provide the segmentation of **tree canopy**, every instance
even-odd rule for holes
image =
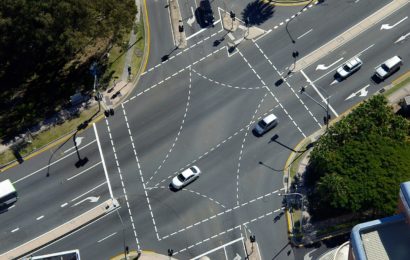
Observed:
[[[62,0],[58,1],[50,0],[1,0],[0,5],[0,77],[1,97],[0,113],[0,138],[14,133],[24,127],[30,126],[61,107],[62,102],[67,100],[69,96],[79,90],[83,90],[92,87],[92,78],[88,70],[91,62],[98,59],[111,45],[116,43],[125,30],[130,30],[134,21],[136,10],[134,1],[130,0]]]
[[[410,179],[410,161],[409,122],[404,118],[393,113],[384,96],[378,95],[364,102],[347,116],[329,128],[328,132],[317,142],[311,154],[306,179],[308,186],[314,187],[309,196],[310,209],[313,215],[325,217],[334,216],[340,213],[360,213],[371,212],[375,216],[382,216],[392,214],[396,208],[399,188],[399,184]]]

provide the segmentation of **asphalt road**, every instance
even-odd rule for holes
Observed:
[[[291,74],[281,81],[295,61],[291,54],[297,50],[300,58],[319,47],[384,5],[386,1],[354,1],[327,1],[323,4],[310,7],[290,21],[288,27],[283,23],[301,7],[283,8],[275,7],[275,15],[260,25],[269,33],[255,41],[245,41],[239,44],[233,53],[228,53],[226,45],[229,38],[219,23],[205,30],[187,24],[188,47],[183,50],[175,49],[166,4],[162,1],[147,1],[151,34],[150,57],[147,69],[127,101],[116,109],[114,116],[104,119],[96,125],[101,148],[100,154],[93,128],[78,134],[81,139],[77,153],[72,140],[23,163],[1,175],[1,179],[10,178],[16,185],[20,198],[16,206],[0,215],[0,227],[1,253],[23,243],[73,218],[112,196],[120,201],[120,209],[55,242],[34,254],[42,254],[79,248],[83,259],[104,259],[122,252],[125,244],[132,250],[150,250],[165,254],[170,247],[178,259],[194,258],[207,252],[215,259],[233,259],[236,255],[245,256],[243,242],[251,234],[256,236],[263,259],[293,259],[295,256],[288,243],[286,218],[273,219],[282,213],[283,168],[290,153],[299,141],[323,126],[324,109],[315,102],[325,105],[322,99],[329,96],[333,118],[380,89],[409,68],[408,41],[393,43],[409,29],[408,6],[387,18],[350,42],[300,72]],[[379,85],[369,81],[375,66],[397,53],[405,61],[401,71]],[[203,172],[197,180],[179,192],[172,192],[168,186],[172,177],[182,170],[196,164]],[[334,83],[333,72],[340,64],[358,53],[364,62],[363,68],[345,81]],[[256,122],[269,113],[275,113],[280,125],[259,139],[251,133]],[[237,10],[246,9],[247,2],[212,1],[212,8],[218,16],[217,8]],[[197,3],[180,0],[182,17],[189,19],[192,5]],[[380,30],[381,24],[394,24],[405,19],[390,30]],[[306,85],[306,91],[316,102],[298,91]],[[368,85],[366,95],[358,91]],[[316,69],[319,64],[325,65],[326,70]],[[104,174],[103,164],[106,165],[108,176]],[[214,41],[221,39],[221,43],[215,47]],[[85,164],[78,165],[79,157]],[[306,81],[312,81],[317,90]],[[358,94],[346,100],[353,92]]]

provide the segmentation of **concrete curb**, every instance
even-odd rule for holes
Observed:
[[[178,0],[170,0],[169,3],[169,7],[171,19],[172,29],[174,37],[175,42],[174,42],[178,49],[179,48],[185,48],[187,45],[186,35],[184,30],[183,27],[182,18],[179,6]]]
[[[72,232],[77,229],[97,219],[111,211],[119,207],[118,201],[109,199],[97,206],[92,209],[57,227],[29,241],[24,244],[17,247],[1,255],[0,254],[0,259],[15,259],[31,252],[45,245],[62,237],[67,234]]]
[[[284,7],[299,6],[306,5],[312,2],[312,4],[314,4],[318,2],[318,0],[313,1],[311,0],[303,0],[285,1],[268,0],[264,0],[264,2],[275,6]]]
[[[384,18],[392,14],[409,3],[409,0],[395,0],[390,3],[386,5],[372,14],[333,39],[302,58],[296,62],[295,67],[293,71],[296,72],[301,70],[307,67],[330,53],[343,45],[347,43],[359,35],[373,26]]]

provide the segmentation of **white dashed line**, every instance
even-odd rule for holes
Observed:
[[[262,79],[260,77],[253,69],[252,65],[248,62],[240,50],[237,47],[237,50],[241,56],[252,70],[254,71],[255,75],[259,78],[261,82],[268,91],[279,105],[285,113],[290,119],[294,124],[294,125],[298,127],[297,124],[295,121],[293,121],[291,117],[287,111],[283,106],[276,96],[273,93],[266,85]],[[298,128],[298,129],[303,136],[305,139],[306,137],[306,135]],[[256,42],[255,43],[256,45]]]
[[[322,127],[318,120],[317,119],[311,112],[309,109],[304,103],[300,97],[296,92],[290,85],[287,81],[287,79],[282,77],[282,78],[286,85],[290,88],[292,92],[303,106],[307,112],[311,115],[314,120],[318,125],[320,129]],[[278,70],[273,64],[267,56],[263,51],[261,47],[255,42],[254,43],[257,48],[268,62],[269,62],[274,70],[280,75],[282,74],[278,71]],[[303,135],[304,135],[301,129],[294,123],[295,125],[302,134]]]
[[[264,196],[261,196],[260,199],[254,199],[248,202],[246,202],[233,208],[227,209],[212,216],[197,222],[196,223],[183,228],[179,230],[168,235],[162,237],[161,240],[172,237],[173,236],[177,234],[190,229],[194,227],[209,221],[217,217],[219,217],[225,214],[238,209],[246,205],[250,204],[263,198],[267,196],[270,196],[274,194],[274,192],[270,192]],[[277,192],[285,189],[283,188],[280,189],[275,192]]]
[[[188,110],[190,104],[189,99],[190,101],[192,82],[192,73],[190,68],[189,73],[189,80],[188,91],[187,100],[185,108],[185,112],[182,119],[179,130],[176,137],[175,137],[174,141],[166,155],[162,162],[158,167],[153,174],[146,183],[148,186],[148,184],[159,171],[166,161],[169,156],[173,150],[181,133],[184,125]]]
[[[132,226],[135,239],[137,244],[138,250],[140,250],[140,246],[133,218],[128,198],[123,179],[122,174],[122,172],[117,158],[115,146],[112,137],[109,122],[107,118],[106,117],[105,123],[106,121],[107,130],[109,134],[110,141],[112,148],[116,164],[117,168],[117,172],[119,173],[121,183],[125,199],[128,211]],[[125,116],[125,119],[128,125],[127,119]]]

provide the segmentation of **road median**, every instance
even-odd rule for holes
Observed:
[[[119,207],[118,201],[109,199],[97,206],[92,209],[57,227],[9,251],[1,255],[0,254],[0,259],[16,259],[23,256],[28,254],[33,251],[60,238],[97,219]]]

